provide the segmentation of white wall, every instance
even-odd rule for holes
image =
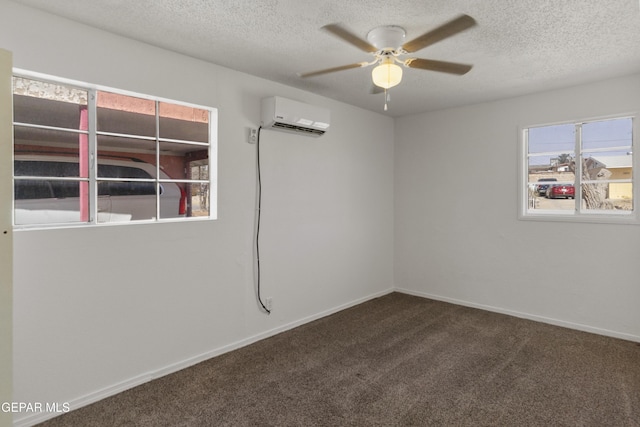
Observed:
[[[14,67],[219,108],[218,217],[217,221],[15,232],[14,241],[14,400],[26,402],[71,402],[71,409],[196,361],[392,290],[393,281],[393,120],[384,116],[119,37],[1,0],[0,46],[13,52]],[[331,132],[318,139],[266,131],[262,131],[263,217],[261,236],[262,295],[273,297],[274,309],[270,317],[260,312],[255,298],[253,274],[256,145],[246,144],[247,128],[258,126],[261,97],[278,95],[330,108],[332,117]],[[27,424],[51,415],[16,414],[18,424]]]
[[[398,119],[395,124],[395,283],[398,288],[415,294],[522,316],[584,330],[640,341],[640,226],[555,222],[518,221],[517,195],[518,127],[640,111],[640,74],[628,77],[539,94]]]

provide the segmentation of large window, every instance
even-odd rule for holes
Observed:
[[[14,224],[19,227],[112,223],[139,221],[149,222],[198,218],[215,218],[215,153],[216,109],[191,105],[113,90],[16,75],[13,80],[14,124]]]
[[[532,127],[523,130],[523,178],[521,210],[525,218],[567,219],[572,218],[591,221],[622,222],[633,222],[637,220],[634,194],[638,191],[634,183],[634,117],[618,117],[617,118]]]

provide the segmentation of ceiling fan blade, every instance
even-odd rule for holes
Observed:
[[[473,65],[462,64],[442,61],[414,58],[410,58],[404,61],[404,64],[410,68],[428,70],[442,72],[452,74],[461,75],[465,74],[472,69]]]
[[[349,31],[337,24],[329,24],[322,27],[323,30],[327,31],[341,39],[363,51],[371,53],[376,52],[378,49],[366,41],[353,34]]]
[[[315,71],[304,73],[298,73],[299,77],[303,78],[312,77],[324,74],[356,68],[364,67],[371,64],[365,62],[357,63],[346,65]]]
[[[439,27],[424,34],[404,44],[402,48],[405,52],[410,53],[417,51],[435,43],[465,30],[476,25],[476,21],[470,16],[464,14],[444,24]]]

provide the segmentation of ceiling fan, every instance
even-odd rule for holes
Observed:
[[[372,93],[379,93],[399,84],[402,78],[402,69],[398,64],[409,68],[435,71],[458,75],[462,75],[471,70],[472,65],[418,58],[411,58],[401,59],[400,57],[415,52],[476,25],[476,21],[470,16],[463,14],[454,19],[404,44],[406,33],[402,27],[393,25],[374,28],[367,35],[367,41],[360,38],[338,24],[325,25],[322,29],[365,52],[372,54],[375,58],[369,62],[362,62],[298,74],[302,78],[306,78],[351,69],[365,67],[378,64],[372,71],[372,78],[374,85]],[[385,111],[387,106],[385,97]]]

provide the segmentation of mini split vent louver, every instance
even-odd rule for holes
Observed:
[[[300,133],[305,133],[314,134],[311,136],[319,136],[324,134],[326,130],[312,129],[314,128],[303,127],[299,125],[293,125],[281,122],[274,122],[270,128],[284,131]]]
[[[276,96],[262,99],[262,124],[263,128],[317,137],[322,135],[329,129],[330,123],[330,113],[328,109],[299,102]]]

